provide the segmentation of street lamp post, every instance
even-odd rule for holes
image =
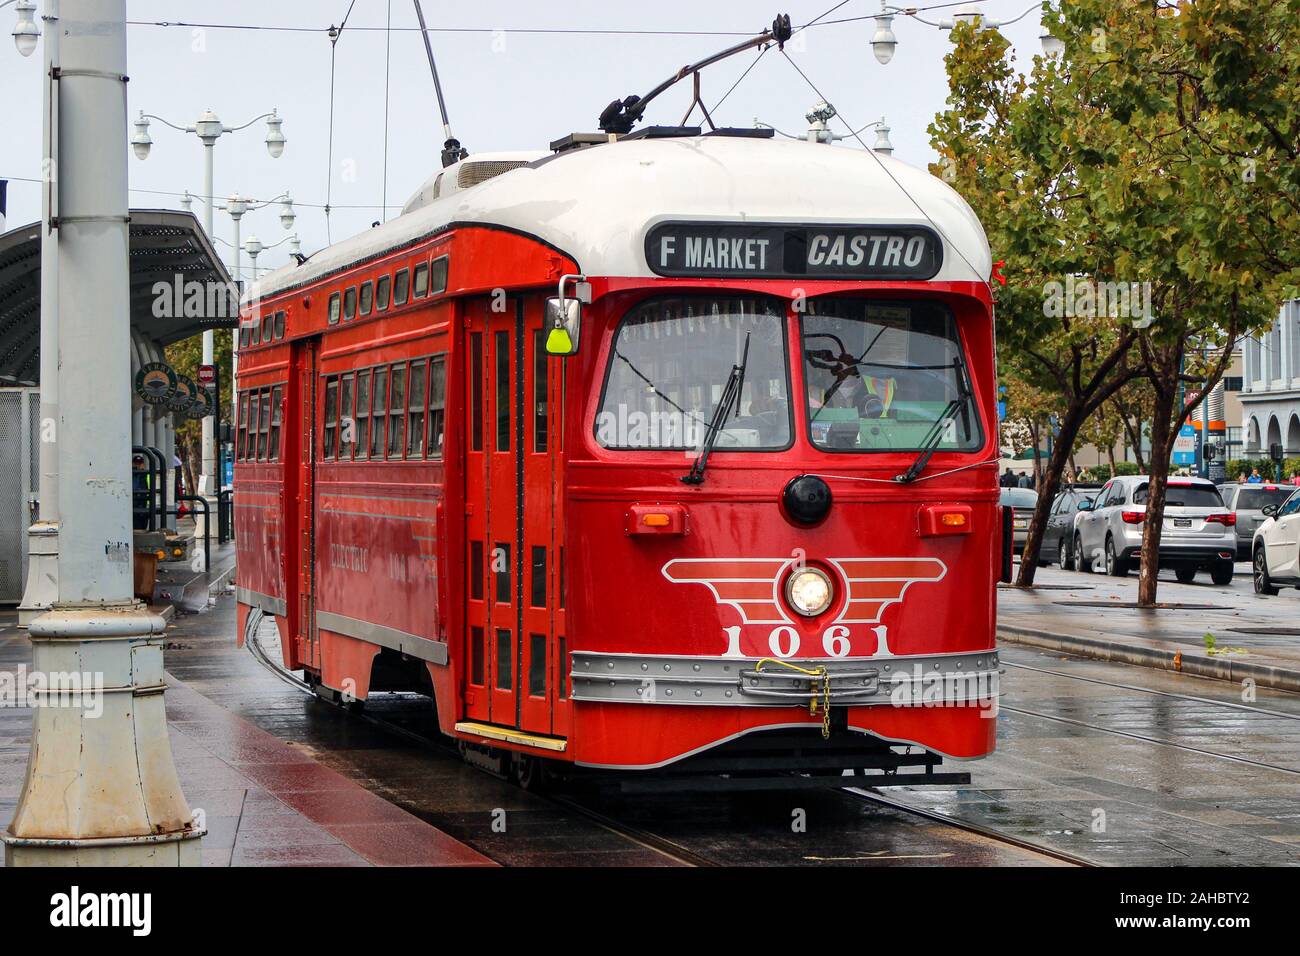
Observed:
[[[257,274],[257,258],[264,251],[275,248],[288,242],[290,254],[295,255],[300,254],[300,241],[296,233],[268,245],[263,243],[254,235],[250,235],[245,241],[243,247],[245,253],[249,256],[251,265],[251,280],[256,282]]]
[[[49,612],[30,622],[34,669],[61,690],[36,699],[29,765],[12,821],[2,836],[6,866],[75,865],[197,866],[203,826],[196,824],[183,796],[172,757],[164,708],[163,620],[134,599],[131,469],[130,311],[125,86],[127,79],[125,0],[60,0],[58,71],[46,85],[46,113],[56,112],[54,217],[44,225],[56,238],[42,247],[42,271],[59,262],[54,312],[42,308],[42,323],[57,317],[59,328],[58,478],[60,516],[57,597]]]
[[[1016,23],[1035,10],[1042,10],[1042,2],[1035,3],[1017,16],[1002,21],[987,16],[973,3],[964,5],[950,17],[932,21],[919,16],[916,9],[893,6],[882,0],[880,13],[874,17],[875,29],[871,42],[873,54],[882,65],[888,64],[894,56],[898,41],[892,25],[896,16],[901,14],[924,24],[944,30],[951,30],[958,24],[964,23],[980,29],[992,29]],[[1050,57],[1060,55],[1064,49],[1064,42],[1053,35],[1044,27],[1040,39],[1044,54]]]
[[[151,152],[152,140],[149,131],[150,121],[155,120],[181,132],[194,133],[204,145],[204,184],[203,195],[206,199],[204,226],[209,237],[213,239],[214,181],[214,150],[216,142],[222,135],[242,130],[261,120],[266,120],[267,130],[265,145],[272,158],[278,158],[283,152],[286,142],[281,128],[282,120],[274,109],[237,126],[226,126],[211,109],[206,109],[191,126],[182,126],[155,115],[141,111],[135,121],[130,143],[137,158],[145,160]],[[219,481],[216,468],[216,449],[213,417],[202,419],[202,474],[205,480],[205,497],[210,498],[209,507],[215,508],[215,494]],[[202,360],[204,364],[212,364],[214,356],[214,333],[212,329],[203,331]],[[238,252],[235,260],[238,267]]]

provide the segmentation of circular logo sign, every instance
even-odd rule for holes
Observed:
[[[184,375],[176,374],[176,389],[166,405],[171,411],[183,414],[187,412],[194,401],[195,397],[200,391],[192,379]]]
[[[166,404],[175,396],[178,383],[177,375],[168,364],[161,362],[153,362],[142,365],[135,377],[134,385],[137,395],[147,404],[153,405]]]
[[[199,420],[212,414],[213,409],[210,394],[206,389],[199,389],[195,394],[193,402],[186,411],[187,417],[194,420]]]

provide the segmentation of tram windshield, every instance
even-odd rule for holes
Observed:
[[[745,363],[739,398],[718,431],[715,448],[733,450],[778,450],[791,444],[788,363],[786,357],[784,306],[777,300],[761,297],[678,296],[653,298],[634,307],[622,320],[615,336],[601,408],[596,420],[596,438],[602,446],[615,449],[698,449],[735,366]]]
[[[804,380],[812,443],[820,449],[845,452],[914,451],[932,446],[937,450],[968,450],[978,448],[983,440],[974,401],[969,399],[969,382],[952,313],[941,304],[923,301],[888,301],[853,298],[810,299],[801,321]]]

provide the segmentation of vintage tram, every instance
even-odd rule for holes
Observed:
[[[364,699],[377,689],[421,688],[432,697],[441,729],[471,754],[518,765],[670,772],[883,770],[897,780],[932,779],[940,758],[978,758],[994,749],[996,701],[995,597],[1003,541],[996,492],[997,428],[989,246],[974,214],[948,186],[924,172],[866,150],[770,138],[770,131],[649,128],[626,136],[569,136],[545,152],[470,155],[435,173],[396,218],[257,280],[244,304],[238,367],[235,485],[239,640],[267,616],[279,627],[285,668],[302,669],[321,691]]]

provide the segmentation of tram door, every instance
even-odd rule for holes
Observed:
[[[297,583],[297,606],[292,610],[298,657],[307,666],[319,667],[318,643],[315,622],[315,578],[314,477],[317,448],[316,412],[319,401],[319,339],[310,339],[293,344],[292,373],[298,401],[290,406],[296,416],[296,461],[291,467],[296,468],[296,474],[291,476],[290,488],[294,498],[291,507],[298,540],[286,545]]]
[[[542,298],[535,296],[508,300],[504,312],[492,312],[490,299],[469,303],[465,336],[467,551],[467,592],[466,716],[542,734],[564,733],[554,722],[554,705],[563,686],[558,674],[562,621],[558,600],[561,559],[555,521],[558,449],[552,412],[557,363],[547,358],[542,347]]]

